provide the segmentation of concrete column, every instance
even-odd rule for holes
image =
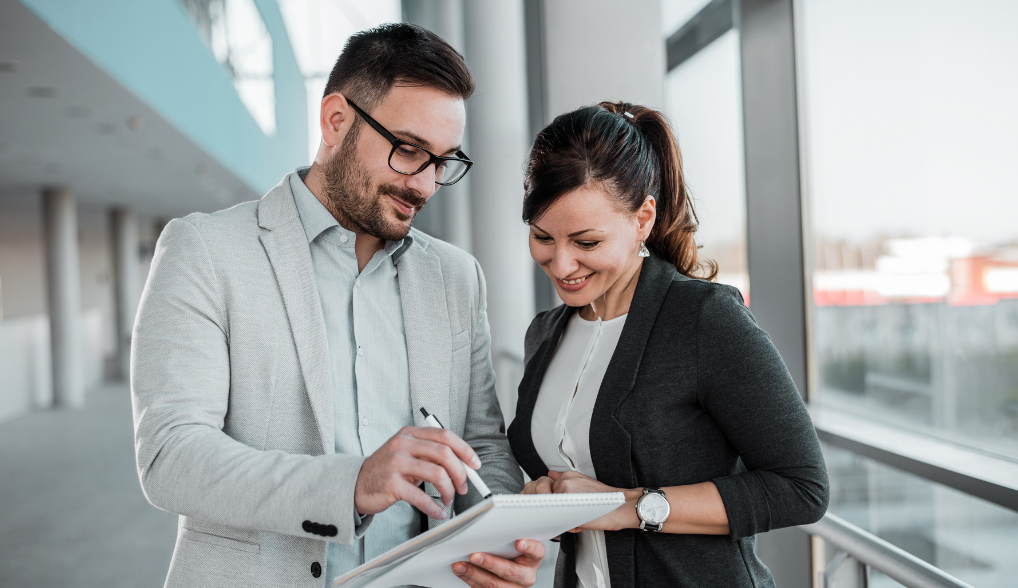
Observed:
[[[467,59],[476,79],[478,89],[468,104],[468,132],[474,165],[470,175],[473,252],[484,270],[488,291],[488,313],[492,335],[492,353],[497,373],[510,371],[498,368],[506,356],[522,358],[525,332],[534,314],[533,261],[529,254],[527,229],[521,220],[524,166],[529,144],[525,57],[524,10],[522,0],[474,1],[464,3],[465,42]],[[514,411],[516,386],[500,373],[499,394],[507,413]]]
[[[131,335],[138,304],[138,263],[139,235],[137,219],[133,211],[125,208],[117,208],[110,212],[114,262],[113,264],[116,323],[117,356],[115,362],[118,376],[126,381],[129,377],[129,366]]]
[[[472,252],[472,241],[470,203],[470,178],[471,172],[465,179],[452,186],[442,186],[416,221],[419,228],[468,252]],[[461,54],[465,54],[463,0],[403,0],[403,13],[406,21],[419,25],[439,35]],[[468,139],[464,137],[463,151],[473,158]]]
[[[54,404],[59,407],[83,407],[85,399],[82,359],[82,339],[80,293],[80,281],[76,205],[70,190],[62,188],[44,189],[42,194],[46,237],[46,250],[51,348],[51,359],[53,376]]]

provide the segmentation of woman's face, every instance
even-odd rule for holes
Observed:
[[[630,214],[611,201],[602,188],[585,186],[567,193],[554,202],[542,216],[531,222],[529,243],[532,256],[553,281],[559,296],[565,304],[575,307],[584,306],[604,296],[620,277],[632,275],[640,265],[640,243],[649,235],[655,216],[654,199],[650,196],[635,214]]]

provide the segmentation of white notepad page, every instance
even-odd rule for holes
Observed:
[[[400,545],[357,568],[335,579],[334,586],[341,588],[388,588],[407,584],[437,588],[461,588],[466,585],[451,572],[451,565],[457,561],[466,561],[470,553],[483,552],[511,559],[519,555],[514,543],[519,539],[547,540],[603,516],[623,504],[625,500],[623,493],[586,494],[495,495],[481,502],[447,522]]]

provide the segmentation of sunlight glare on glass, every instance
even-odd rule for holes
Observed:
[[[319,117],[322,97],[329,74],[350,35],[385,23],[401,21],[401,3],[397,0],[368,1],[364,0],[277,0],[298,64],[305,81],[305,89],[307,96],[309,161],[313,161],[319,147],[321,136]]]

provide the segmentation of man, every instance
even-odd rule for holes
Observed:
[[[465,122],[464,100],[473,92],[473,79],[461,56],[434,34],[412,25],[396,23],[352,36],[332,72],[321,105],[322,142],[313,165],[289,175],[262,199],[209,215],[195,214],[169,223],[160,237],[133,337],[132,382],[138,468],[143,488],[152,505],[182,515],[166,586],[326,586],[331,580],[481,499],[468,484],[461,460],[476,467],[494,493],[515,493],[523,487],[520,472],[509,451],[495,395],[483,276],[470,255],[410,228],[413,218],[441,185],[456,182],[471,166],[460,148]],[[512,561],[481,553],[453,566],[453,572],[472,586],[531,585],[544,552],[540,541],[518,541],[521,556]],[[449,430],[423,428],[422,407],[438,415]]]

